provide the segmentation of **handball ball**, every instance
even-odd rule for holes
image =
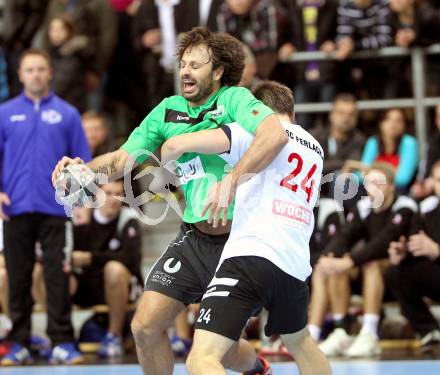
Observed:
[[[95,183],[95,175],[91,169],[84,164],[71,164],[64,168],[61,172],[56,185],[56,196],[58,201],[62,204],[70,207],[77,206],[86,206],[91,204],[97,200],[96,195],[98,187]]]

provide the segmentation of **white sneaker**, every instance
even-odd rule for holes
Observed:
[[[343,355],[344,351],[350,346],[353,341],[353,338],[347,334],[345,330],[341,328],[337,328],[319,345],[320,350],[327,356],[338,356]]]
[[[379,341],[377,335],[373,334],[369,332],[365,332],[363,333],[359,333],[355,339],[352,345],[346,350],[344,354],[349,357],[371,357],[380,354],[381,351],[379,345]]]

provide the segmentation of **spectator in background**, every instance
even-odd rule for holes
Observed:
[[[243,44],[243,48],[245,53],[245,67],[243,72],[242,77],[239,83],[239,86],[247,88],[252,91],[257,88],[262,81],[256,76],[257,72],[257,67],[255,57],[251,50],[247,45]]]
[[[391,288],[400,305],[402,313],[409,321],[416,332],[421,338],[422,351],[431,348],[433,344],[440,345],[440,328],[437,320],[432,314],[424,298],[427,297],[440,302],[440,232],[438,228],[440,217],[440,164],[438,160],[434,165],[432,171],[432,177],[435,195],[428,198],[420,203],[420,210],[412,224],[408,241],[405,236],[406,232],[397,240],[391,243],[389,248],[390,262],[394,265],[388,269],[386,276],[387,283]]]
[[[0,47],[0,102],[2,102],[8,99],[9,95],[9,88],[7,72],[7,63],[3,48]]]
[[[408,47],[414,45],[428,45],[440,41],[440,15],[431,4],[429,1],[403,0],[390,0],[389,4],[391,11],[389,22],[394,31],[394,40],[396,45],[402,47]]]
[[[67,15],[60,15],[50,20],[48,29],[49,53],[51,60],[53,72],[52,87],[56,94],[74,106],[81,113],[85,111],[86,107],[86,97],[84,93],[85,76],[92,52],[90,48],[89,41],[85,36],[75,35],[74,26]]]
[[[0,105],[0,159],[2,163],[2,186],[3,190],[0,194],[0,216],[4,221],[4,238],[6,266],[9,278],[9,301],[10,315],[13,325],[8,338],[13,344],[9,353],[1,361],[1,365],[17,365],[27,363],[30,359],[29,347],[32,309],[33,302],[31,294],[32,274],[35,261],[35,243],[40,240],[43,250],[43,263],[45,283],[48,287],[48,325],[47,332],[54,346],[51,356],[51,361],[69,364],[81,362],[82,357],[75,347],[71,319],[71,306],[68,290],[69,232],[70,224],[66,218],[63,207],[56,203],[51,178],[51,171],[56,161],[66,153],[72,156],[90,159],[90,154],[77,110],[53,94],[50,90],[51,71],[49,57],[46,52],[32,48],[22,55],[19,66],[19,77],[24,87],[23,94]]]
[[[227,32],[248,45],[255,56],[257,65],[257,73],[260,78],[267,79],[271,74],[277,62],[277,52],[279,45],[280,31],[283,27],[282,11],[278,3],[270,0],[226,0],[221,5],[218,13],[215,25],[208,25],[214,30],[222,32]]]
[[[284,61],[295,52],[310,51],[322,51],[329,53],[335,50],[337,6],[337,0],[308,0],[304,1],[290,0],[284,0],[287,13],[288,24],[281,32],[280,42],[281,46],[278,51],[279,60]],[[293,80],[289,83],[294,89],[296,103],[329,102],[334,98],[336,91],[335,63],[331,61],[324,62],[310,61],[306,63],[289,64],[286,68]],[[307,129],[313,128],[313,116],[302,114],[297,114],[297,122]]]
[[[115,15],[113,9],[107,0],[78,0],[74,1],[58,0],[50,0],[47,11],[43,29],[47,35],[48,26],[50,21],[61,14],[69,14],[74,26],[76,34],[87,37],[90,48],[93,52],[92,59],[87,72],[85,85],[88,92],[95,92],[100,86],[107,70],[111,58],[113,54],[117,36],[117,24]],[[49,45],[47,36],[43,46],[47,49]]]
[[[417,45],[428,45],[440,40],[440,26],[439,28],[440,17],[435,11],[428,1],[423,2],[414,0],[390,0],[389,4],[391,11],[388,18],[388,24],[392,27],[393,33],[394,45],[405,48]],[[388,80],[386,97],[407,97],[411,96],[412,91],[410,83],[411,81],[411,70],[410,57],[395,57],[387,59],[388,63],[393,65],[393,69],[389,70],[390,75]]]
[[[165,97],[174,94],[174,89],[175,51],[177,40],[177,35],[187,31],[199,24],[199,14],[198,1],[194,1],[188,2],[177,0],[168,1],[164,0],[142,0],[139,10],[134,19],[134,42],[137,49],[142,55],[142,69],[145,79],[147,112],[155,106]]]
[[[5,15],[6,0],[0,0],[0,40],[4,41],[3,40],[4,31]]]
[[[406,119],[403,110],[395,108],[385,111],[379,119],[379,134],[368,139],[362,154],[362,162],[367,165],[371,165],[374,162],[384,162],[388,163],[394,167],[396,171],[395,184],[398,192],[408,192],[417,170],[419,157],[418,152],[419,152],[416,138],[410,135],[405,133],[406,127]]]
[[[333,102],[333,106],[329,116],[329,126],[315,128],[311,132],[320,143],[323,148],[325,157],[324,162],[323,175],[334,174],[329,181],[324,182],[321,188],[321,193],[325,196],[334,198],[338,198],[338,202],[349,208],[356,202],[351,200],[341,201],[342,197],[347,197],[349,194],[343,194],[347,180],[339,176],[346,171],[345,164],[347,160],[360,160],[361,154],[365,139],[362,133],[356,129],[358,118],[357,102],[354,95],[343,93],[336,96]],[[350,176],[349,184],[355,183]],[[357,199],[357,195],[351,198],[353,198]]]
[[[392,44],[392,30],[390,26],[387,22],[390,11],[386,0],[342,0],[338,8],[337,29],[337,59],[342,60],[346,59],[354,50],[366,50],[375,49],[388,46]]]
[[[21,85],[17,77],[17,73],[19,58],[23,51],[30,47],[36,32],[43,22],[47,6],[49,0],[9,0],[5,2],[4,15],[3,41],[8,63],[8,73],[11,96],[17,95],[21,89]]]
[[[382,261],[388,258],[387,250],[391,241],[395,241],[409,230],[410,224],[413,216],[417,211],[417,205],[412,199],[402,196],[397,198],[394,183],[394,171],[390,165],[383,163],[375,163],[368,169],[365,178],[365,185],[368,195],[368,199],[360,200],[354,209],[348,213],[345,224],[340,233],[326,247],[324,251],[325,256],[321,256],[318,262],[318,272],[330,277],[337,276],[338,289],[329,289],[337,293],[329,296],[333,306],[337,304],[346,306],[346,310],[339,314],[339,319],[343,321],[347,312],[349,297],[349,280],[348,271],[355,267],[361,268],[363,273],[363,324],[360,332],[354,340],[347,333],[343,328],[336,324],[337,329],[320,345],[321,350],[329,356],[342,355],[353,357],[374,356],[380,352],[377,333],[384,290],[384,281],[382,275],[382,271],[385,265]],[[364,240],[363,244],[357,248],[352,248],[359,240]]]
[[[334,199],[320,197],[319,204],[314,210],[314,214],[316,219],[313,233],[310,240],[310,262],[314,270],[317,262],[323,251],[327,245],[335,236],[339,235],[342,226],[345,222],[343,207]],[[329,295],[328,288],[331,288],[336,283],[329,283],[327,287],[327,282],[320,272],[313,272],[311,279],[311,283],[313,287],[310,298],[310,312],[308,321],[308,325],[311,336],[315,341],[319,341],[324,317],[328,308],[329,300]],[[332,310],[334,314],[338,312],[337,306],[332,306]],[[345,304],[339,312],[344,314],[345,310]],[[340,289],[338,293],[344,293]],[[337,323],[339,319],[334,319]]]
[[[341,61],[346,59],[353,51],[368,50],[376,49],[388,46],[393,44],[392,29],[388,22],[390,11],[387,0],[341,0],[338,10],[337,25],[337,40],[336,59]],[[351,79],[350,74],[347,76],[346,71],[356,67],[361,77],[358,87],[359,90],[366,89],[366,93],[373,98],[383,97],[386,91],[386,87],[388,72],[387,65],[382,61],[367,60],[342,65],[344,73],[341,78],[345,77]]]
[[[418,199],[424,198],[431,194],[433,190],[433,181],[431,177],[433,166],[440,158],[440,104],[435,107],[435,123],[436,129],[434,130],[434,134],[431,134],[429,143],[428,148],[426,164],[420,168],[420,178],[415,182],[411,188],[411,195]]]
[[[81,118],[83,126],[88,143],[90,149],[93,157],[95,157],[108,152],[113,149],[110,139],[109,129],[105,117],[101,114],[93,111],[89,111],[84,113]]]
[[[325,156],[323,174],[332,173],[338,173],[343,168],[345,161],[349,159],[356,160],[360,160],[361,156],[361,152],[365,139],[361,132],[356,129],[358,118],[357,102],[355,96],[345,93],[337,95],[334,99],[332,108],[329,115],[329,125],[325,127],[317,127],[311,132],[319,142],[323,148]]]
[[[72,254],[73,278],[73,301],[80,306],[92,306],[98,304],[107,304],[109,308],[109,322],[108,333],[102,342],[98,354],[102,357],[108,358],[122,355],[124,351],[122,337],[128,303],[135,302],[142,292],[142,278],[140,274],[141,254],[141,237],[139,225],[135,214],[130,208],[122,207],[122,202],[116,198],[124,195],[124,182],[120,180],[102,186],[102,191],[106,196],[104,206],[93,210],[90,224],[75,226],[74,231],[74,245],[75,249]]]
[[[134,48],[133,40],[133,27],[134,19],[139,9],[142,0],[109,0],[115,12],[118,26],[117,40],[113,56],[111,60],[108,72],[108,79],[105,86],[105,90],[107,98],[112,100],[106,104],[106,110],[114,114],[121,110],[121,104],[129,110],[124,129],[126,131],[130,130],[129,124],[138,124],[146,114],[145,96],[142,75],[141,63]],[[122,122],[118,119],[118,125]]]

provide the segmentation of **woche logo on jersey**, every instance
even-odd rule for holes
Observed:
[[[312,215],[311,211],[304,207],[291,202],[278,200],[274,198],[272,208],[272,213],[276,215],[282,216],[308,225],[311,223]]]

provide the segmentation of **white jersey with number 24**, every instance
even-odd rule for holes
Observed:
[[[313,209],[318,198],[323,165],[323,150],[319,143],[306,131],[299,126],[283,122],[282,124],[289,138],[288,142],[270,165],[247,181],[239,185],[236,194],[234,216],[230,236],[223,251],[220,263],[227,258],[242,256],[255,256],[264,257],[288,274],[303,281],[311,274],[309,242],[314,226]],[[245,153],[253,140],[253,136],[236,123],[228,124],[231,135],[231,143],[230,152],[219,155],[230,164],[235,165]]]

